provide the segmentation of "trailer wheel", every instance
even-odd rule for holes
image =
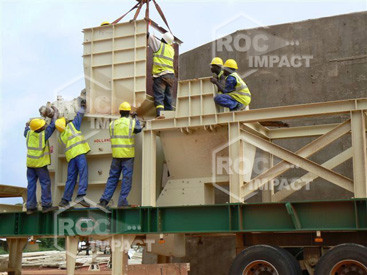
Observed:
[[[324,255],[320,259],[316,267],[315,271],[315,275],[352,275],[356,274],[361,275],[367,275],[367,248],[361,245],[355,244],[342,244],[337,246],[336,246],[330,250]]]
[[[270,246],[266,245],[256,245],[245,249],[241,253],[237,255],[230,269],[229,275],[257,275],[259,274],[264,275],[298,275],[302,274],[298,263],[294,257],[290,253],[283,249]]]

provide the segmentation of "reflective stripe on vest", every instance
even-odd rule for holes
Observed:
[[[45,140],[45,131],[40,132],[42,133],[37,133],[31,130],[29,130],[27,134],[26,144],[27,146],[27,167],[34,168],[38,168],[43,167],[50,164],[51,163],[49,145],[48,141]]]
[[[251,95],[250,91],[248,87],[241,77],[235,72],[229,75],[232,76],[236,78],[236,82],[235,91],[229,93],[230,96],[235,99],[239,102],[246,106],[251,102]],[[228,75],[226,78],[227,79]]]
[[[67,124],[67,125],[64,132],[61,133],[60,137],[61,141],[65,144],[66,149],[65,150],[65,155],[68,162],[72,159],[79,155],[89,153],[90,149],[89,145],[82,134],[81,131],[77,130],[72,122],[71,122]]]
[[[157,52],[153,53],[153,75],[156,75],[164,71],[168,71],[174,73],[174,58],[175,52],[173,47],[163,42],[162,41],[160,47]]]
[[[112,156],[115,158],[131,158],[135,156],[135,145],[134,136],[135,120],[130,118],[124,117],[111,122],[110,127],[111,144],[112,152]]]

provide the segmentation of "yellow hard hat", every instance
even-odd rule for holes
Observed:
[[[44,119],[32,119],[30,123],[30,128],[33,132],[34,131],[41,129],[46,123]]]
[[[124,102],[120,104],[119,109],[121,111],[131,111],[131,106],[128,102]]]
[[[55,125],[58,131],[62,133],[65,129],[66,125],[66,121],[65,117],[60,117],[62,118],[57,119],[55,123]]]
[[[237,62],[233,59],[229,59],[224,63],[224,67],[227,68],[236,69],[237,71],[238,67]]]
[[[101,23],[101,27],[102,26],[110,25],[111,24],[107,21],[105,21]]]
[[[214,65],[223,66],[223,60],[219,57],[214,57],[211,62],[210,65]]]

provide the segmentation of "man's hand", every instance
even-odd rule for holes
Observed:
[[[215,78],[213,76],[210,80],[211,83],[216,84],[218,83],[218,80]]]
[[[51,108],[52,108],[54,113],[53,118],[53,120],[56,120],[57,119],[59,115],[59,111],[58,110],[55,106],[51,106]]]
[[[85,109],[86,109],[86,100],[85,99],[81,99],[80,104],[81,107]]]
[[[27,121],[25,125],[27,126],[25,127],[28,127],[30,126],[30,121],[29,121],[28,122]]]

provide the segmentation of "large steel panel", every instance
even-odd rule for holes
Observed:
[[[118,114],[118,106],[123,101],[127,101],[137,108],[140,107],[147,98],[146,93],[147,73],[147,24],[145,20],[128,22],[112,25],[84,29],[84,52],[83,56],[88,106],[88,113],[95,114]]]

